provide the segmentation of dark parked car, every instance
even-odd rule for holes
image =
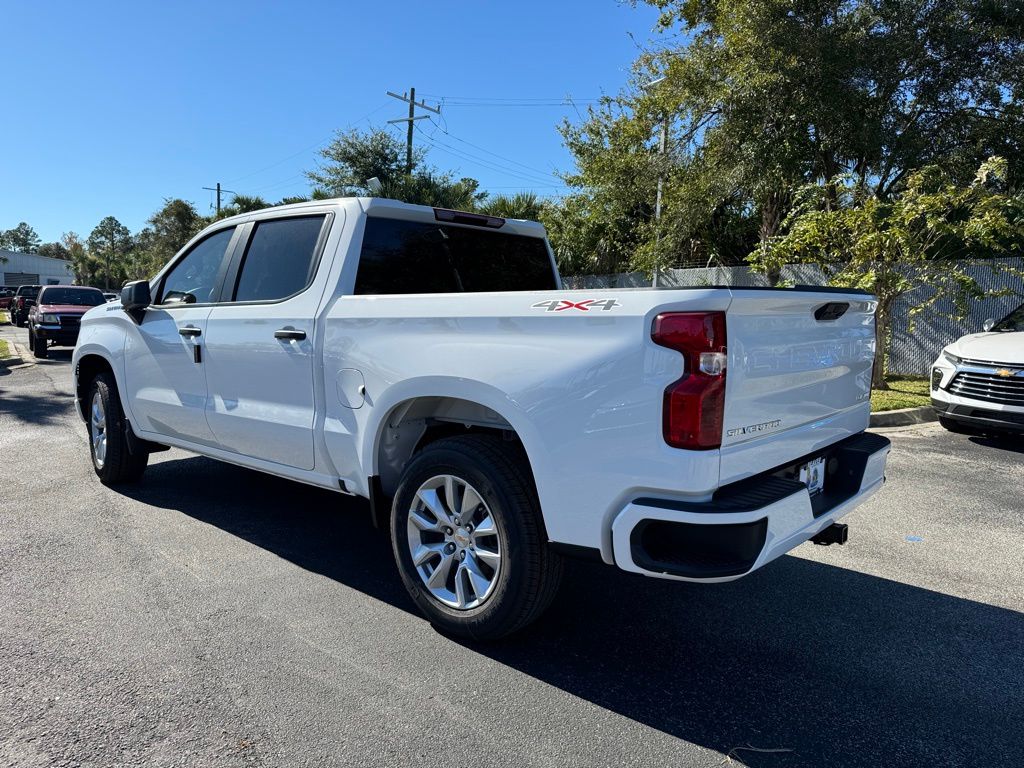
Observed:
[[[26,324],[29,310],[34,303],[39,292],[42,286],[38,285],[23,285],[18,287],[13,298],[10,306],[11,322],[18,327],[22,327]]]
[[[5,310],[10,308],[16,288],[2,287],[4,288],[0,288],[0,310]]]
[[[73,346],[77,343],[81,317],[89,309],[106,303],[103,294],[98,288],[59,285],[42,287],[28,315],[29,345],[36,358],[47,358],[49,346]]]

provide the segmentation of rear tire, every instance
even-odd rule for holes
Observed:
[[[436,441],[418,453],[405,467],[392,509],[391,529],[394,554],[403,583],[421,612],[438,628],[453,635],[480,640],[495,640],[521,629],[539,617],[556,595],[562,572],[562,558],[548,546],[537,495],[524,457],[509,444],[490,436],[466,435]]]
[[[114,485],[136,481],[141,477],[148,463],[148,453],[140,448],[134,455],[128,448],[127,430],[131,428],[124,416],[113,375],[109,373],[100,373],[93,380],[89,390],[87,427],[89,431],[90,454],[96,474],[105,485]]]

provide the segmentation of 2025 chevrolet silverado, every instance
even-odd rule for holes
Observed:
[[[113,484],[140,478],[151,450],[172,446],[335,491],[367,497],[376,523],[389,529],[397,566],[412,599],[433,623],[452,633],[479,638],[500,638],[539,616],[556,591],[566,554],[589,555],[628,571],[661,578],[713,582],[738,579],[809,539],[837,539],[835,522],[882,485],[889,442],[867,431],[876,303],[866,293],[828,289],[564,290],[540,224],[371,199],[350,198],[286,206],[220,220],[196,237],[152,280],[127,284],[119,302],[97,307],[84,316],[73,361],[78,407],[88,426],[91,459],[102,482]]]

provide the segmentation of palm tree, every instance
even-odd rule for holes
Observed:
[[[513,219],[539,220],[543,203],[534,192],[520,192],[513,195],[497,195],[489,200],[479,208],[479,212],[494,216]]]

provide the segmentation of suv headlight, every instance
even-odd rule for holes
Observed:
[[[44,313],[39,316],[39,321],[44,324],[59,324],[60,320],[59,316],[54,314],[48,314]]]
[[[958,356],[953,354],[946,350],[943,350],[942,355],[945,359],[953,365],[956,366],[962,363],[962,359]]]

